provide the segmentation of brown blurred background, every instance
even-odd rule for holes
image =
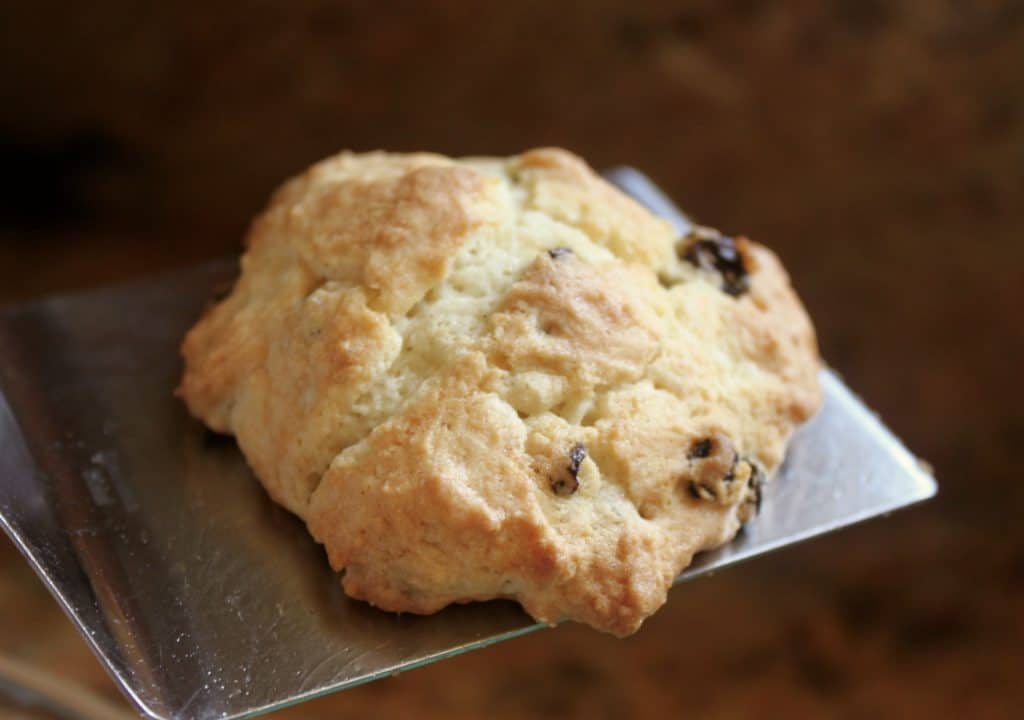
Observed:
[[[792,549],[673,591],[669,604],[630,640],[617,641],[578,627],[562,627],[310,703],[278,717],[612,718],[645,717],[1018,717],[1024,695],[1024,328],[1024,1],[645,2],[604,0],[586,3],[192,2],[142,3],[8,3],[0,32],[0,303],[110,282],[237,252],[245,225],[280,180],[340,148],[428,149],[451,154],[509,154],[535,145],[567,145],[599,168],[627,162],[647,171],[697,219],[750,235],[778,250],[817,323],[823,353],[911,447],[936,466],[942,495],[930,504]],[[0,653],[52,670],[120,703],[117,692],[8,541],[0,538]]]

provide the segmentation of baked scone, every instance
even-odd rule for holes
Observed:
[[[780,462],[790,433],[820,406],[814,331],[775,254],[754,243],[701,228],[685,237],[598,177],[582,160],[561,149],[539,149],[515,157],[454,160],[432,154],[344,153],[324,160],[279,189],[249,232],[239,278],[229,296],[206,313],[184,340],[185,373],[179,390],[192,413],[216,431],[234,434],[254,472],[275,500],[305,520],[350,594],[387,610],[430,613],[456,602],[512,597],[539,621],[577,620],[618,635],[630,634],[665,601],[669,586],[696,553],[726,543],[760,506],[761,486]]]

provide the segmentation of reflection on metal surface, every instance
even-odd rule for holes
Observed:
[[[180,372],[177,345],[216,284],[232,276],[234,265],[218,263],[130,286],[46,300],[0,312],[0,522],[116,680],[141,711],[152,717],[234,718],[259,713],[538,629],[513,603],[493,602],[454,607],[430,617],[387,614],[345,597],[320,548],[313,543],[298,520],[268,500],[233,443],[206,434],[171,394]],[[730,546],[701,556],[680,580],[924,499],[935,493],[934,481],[918,467],[915,460],[833,374],[821,374],[827,403],[819,416],[798,433],[779,478],[770,486],[761,516]],[[638,172],[623,169],[609,177],[662,214],[677,213]]]

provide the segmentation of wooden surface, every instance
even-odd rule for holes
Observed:
[[[237,251],[244,226],[279,180],[338,148],[430,149],[453,154],[509,153],[540,144],[565,144],[600,166],[629,162],[647,171],[698,219],[766,242],[782,255],[817,324],[824,355],[917,453],[935,465],[942,493],[933,503],[754,562],[674,591],[667,606],[633,638],[620,642],[579,627],[561,627],[281,712],[279,718],[470,717],[922,717],[1016,718],[1024,695],[1024,494],[1024,379],[1024,2],[869,1],[672,3],[592,2],[573,10],[561,3],[349,3],[163,3],[142,13],[135,3],[104,1],[91,4],[29,3],[7,10],[0,42],[0,155],[5,178],[0,200],[0,302],[110,282]],[[0,651],[117,698],[111,684],[12,546],[0,542]]]

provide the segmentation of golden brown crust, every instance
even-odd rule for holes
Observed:
[[[628,634],[663,603],[672,581],[698,551],[726,542],[754,509],[762,480],[780,463],[788,437],[820,404],[814,332],[775,255],[741,238],[719,264],[687,262],[687,239],[600,179],[581,160],[562,150],[544,149],[511,158],[454,161],[434,155],[343,154],[324,161],[282,187],[250,233],[241,276],[232,294],[201,319],[182,344],[187,366],[180,390],[191,411],[215,429],[234,433],[256,474],[276,500],[303,517],[342,577],[346,593],[390,610],[430,613],[450,603],[501,597],[515,598],[540,621],[575,619],[616,634]],[[747,276],[729,275],[740,260]]]
[[[490,347],[494,363],[510,372],[540,371],[569,378],[587,389],[636,380],[659,349],[660,322],[643,292],[643,277],[635,277],[628,267],[617,263],[599,267],[582,262],[571,251],[552,258],[549,253],[541,253],[508,290],[491,321],[492,333]]]

